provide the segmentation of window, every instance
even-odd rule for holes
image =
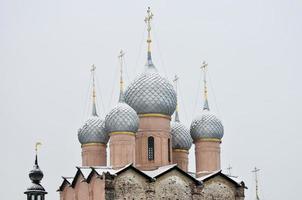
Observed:
[[[154,160],[154,137],[150,136],[149,138],[148,136],[148,160]]]
[[[168,162],[171,162],[171,158],[170,145],[170,139],[168,139]]]

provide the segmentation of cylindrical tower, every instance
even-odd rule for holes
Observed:
[[[191,136],[193,139],[195,146],[196,173],[196,176],[199,177],[221,169],[220,162],[220,145],[224,132],[223,126],[221,122],[215,115],[210,112],[207,96],[206,74],[205,72],[207,64],[203,63],[202,69],[204,69],[204,95],[205,101],[202,113],[195,118],[192,122],[190,130]]]
[[[178,104],[175,113],[175,118],[173,122],[171,124],[172,146],[172,157],[173,163],[177,164],[180,168],[186,172],[188,171],[188,165],[189,161],[188,159],[189,149],[191,148],[192,144],[192,139],[190,135],[189,129],[182,123],[180,122],[178,110]],[[178,78],[176,75],[174,81],[175,85],[175,89],[177,93],[177,84]]]
[[[110,140],[109,144],[110,152],[110,164],[114,169],[123,167],[127,164],[131,163],[135,163],[135,135],[138,129],[139,120],[137,115],[134,109],[124,102],[123,85],[122,67],[123,61],[123,57],[124,53],[121,51],[119,58],[121,63],[120,86],[120,91],[119,102],[107,115],[105,119],[105,127],[108,134],[109,132]]]
[[[98,116],[96,106],[95,80],[95,66],[92,66],[92,71],[91,69],[92,75],[92,114],[78,131],[78,138],[82,148],[82,166],[106,166],[106,162],[107,158],[106,151],[107,143],[109,139],[108,135],[105,130],[105,125],[104,121]]]
[[[133,108],[139,115],[139,129],[136,135],[136,167],[146,170],[155,168],[172,163],[172,152],[171,143],[170,124],[171,116],[175,110],[176,106],[176,93],[171,83],[165,78],[159,75],[152,61],[151,54],[151,38],[150,34],[151,28],[151,20],[153,16],[149,8],[147,12],[148,14],[145,20],[147,26],[148,34],[147,45],[148,43],[147,62],[144,72],[140,75],[130,84],[125,92],[125,102]]]

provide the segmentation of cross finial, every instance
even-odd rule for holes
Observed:
[[[203,74],[204,90],[204,97],[205,101],[203,110],[204,109],[205,110],[209,110],[208,99],[207,81],[206,76],[206,71],[208,64],[206,61],[203,61],[201,67],[199,67],[203,70]]]
[[[255,184],[256,190],[256,200],[260,200],[259,196],[258,181],[258,173],[260,170],[260,168],[259,170],[256,166],[251,172],[255,174],[255,182],[256,186]]]
[[[118,56],[118,57],[120,61],[120,94],[119,101],[122,101],[123,99],[123,87],[124,83],[123,78],[123,61],[125,53],[123,50],[120,50],[120,52]]]
[[[151,11],[150,7],[148,7],[147,14],[147,15],[144,20],[147,25],[148,37],[147,41],[148,47],[148,52],[151,52],[151,41],[152,43],[151,36],[151,21],[153,18],[153,13]]]
[[[93,63],[91,67],[92,79],[92,114],[93,116],[97,116],[96,105],[96,96],[95,81],[95,75],[96,67]]]
[[[229,164],[229,167],[227,168],[228,172],[228,173],[231,177],[231,172],[232,168]]]
[[[93,84],[92,82],[93,86],[92,84],[93,88],[93,95],[92,93],[93,102],[95,103],[96,96],[95,87],[95,74],[96,66],[93,64],[91,67],[92,78]]]

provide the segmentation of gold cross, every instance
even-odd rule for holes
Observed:
[[[151,52],[151,41],[152,43],[151,36],[151,21],[153,17],[153,13],[151,11],[150,7],[148,7],[147,14],[147,15],[144,20],[147,25],[148,36],[147,40],[148,46],[148,52]]]

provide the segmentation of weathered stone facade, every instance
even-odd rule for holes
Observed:
[[[160,199],[175,200],[244,200],[244,184],[238,183],[220,172],[216,172],[213,176],[207,176],[204,180],[204,182],[189,175],[180,169],[175,165],[156,171],[141,171],[130,165],[120,170],[101,170],[102,174],[99,174],[98,170],[92,169],[90,173],[86,173],[86,177],[81,173],[81,169],[79,168],[78,172],[72,182],[64,180],[59,190],[60,192],[60,200],[155,200],[153,199],[160,200]]]

